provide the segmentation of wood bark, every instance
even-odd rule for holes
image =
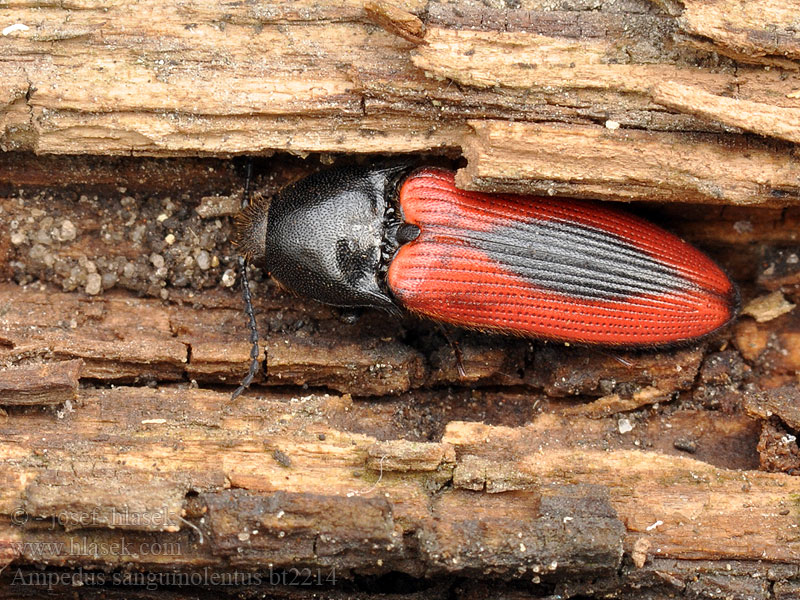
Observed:
[[[206,594],[410,598],[697,597],[787,599],[800,596],[799,480],[800,266],[800,57],[796,1],[779,1],[465,2],[306,1],[265,3],[36,1],[0,2],[0,209],[0,580],[0,597],[93,596],[160,597]],[[693,346],[656,351],[614,352],[453,331],[464,357],[464,377],[444,336],[431,324],[367,313],[354,325],[344,324],[335,310],[283,293],[256,268],[252,273],[264,370],[248,393],[232,402],[229,394],[249,367],[248,329],[235,288],[237,269],[231,219],[241,202],[243,178],[237,154],[257,155],[255,192],[266,195],[322,164],[344,164],[406,152],[461,168],[456,179],[463,188],[644,202],[634,208],[710,252],[740,284],[748,313],[722,335]]]

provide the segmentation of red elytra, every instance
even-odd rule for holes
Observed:
[[[709,257],[676,236],[644,220],[615,209],[604,203],[517,195],[470,192],[456,189],[452,172],[436,168],[423,168],[412,173],[401,186],[399,200],[405,221],[420,227],[419,237],[401,247],[391,262],[387,277],[389,288],[401,305],[418,314],[460,326],[549,339],[616,346],[664,345],[693,340],[709,334],[728,323],[736,314],[739,293],[726,275]]]

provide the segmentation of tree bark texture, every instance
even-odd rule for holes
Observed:
[[[441,598],[749,598],[779,600],[800,597],[800,413],[800,34],[800,5],[793,0],[488,2],[278,1],[271,3],[35,1],[0,1],[0,234],[0,566],[0,598],[35,597],[48,588],[55,597],[194,597],[198,595]],[[464,376],[444,335],[433,324],[369,313],[346,325],[335,310],[288,294],[254,268],[252,274],[263,365],[253,388],[233,402],[229,395],[249,367],[248,329],[235,284],[239,275],[231,235],[244,187],[241,154],[255,156],[255,193],[267,196],[317,167],[409,154],[459,168],[456,181],[464,188],[636,202],[633,208],[712,254],[740,285],[746,311],[728,331],[696,345],[656,351],[608,351],[451,330],[463,354]]]

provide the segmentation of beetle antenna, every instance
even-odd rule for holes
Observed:
[[[258,332],[249,283],[248,270],[248,263],[241,254],[238,259],[241,275],[242,294],[249,323],[250,334],[249,339],[252,345],[250,354],[251,362],[248,372],[238,388],[232,393],[231,400],[235,399],[249,387],[258,371],[259,365],[259,343]],[[248,158],[245,185],[242,203],[242,208],[247,209],[250,204],[250,186],[252,175],[253,158]]]

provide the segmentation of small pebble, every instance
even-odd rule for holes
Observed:
[[[223,287],[232,287],[236,281],[236,277],[235,272],[231,269],[227,269],[223,274],[221,279],[221,283]]]
[[[200,251],[195,259],[199,268],[204,271],[209,269],[211,265],[211,258],[207,251],[204,250]]]
[[[47,253],[47,249],[43,245],[39,244],[35,244],[30,250],[28,254],[31,259],[36,260],[42,260]]]
[[[107,272],[102,275],[102,285],[103,289],[109,289],[113,287],[117,282],[118,278],[116,272]]]
[[[143,241],[146,230],[146,226],[142,224],[136,227],[132,230],[130,235],[133,242],[137,244],[141,243]]]
[[[153,253],[150,257],[150,261],[155,268],[159,269],[165,266],[165,261],[164,257],[157,253]]]
[[[97,273],[91,273],[87,276],[86,283],[85,292],[89,295],[95,295],[99,294],[102,289],[102,277]]]
[[[60,241],[71,241],[77,238],[77,230],[74,224],[69,220],[65,220],[61,225],[59,235]]]
[[[41,229],[34,234],[34,239],[37,243],[45,245],[49,245],[51,243],[51,239],[47,231],[43,229]]]
[[[621,418],[618,422],[618,429],[620,434],[624,434],[632,431],[634,427],[630,420],[626,418]]]
[[[697,442],[693,440],[686,438],[677,438],[673,443],[673,447],[677,449],[688,453],[693,454],[697,452]]]

